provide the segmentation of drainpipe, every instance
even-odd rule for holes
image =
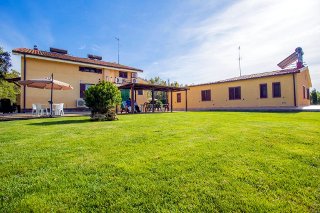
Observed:
[[[294,98],[294,106],[296,107],[297,106],[296,99],[296,86],[295,75],[293,72],[292,76],[293,74],[293,84]]]
[[[185,105],[185,111],[187,112],[188,111],[188,107],[187,94],[187,88],[185,91],[185,96],[186,100]]]
[[[25,114],[26,112],[26,85],[24,85],[23,88],[24,93],[23,98],[23,110]],[[26,54],[24,54],[23,57],[23,62],[24,66],[23,75],[24,75],[23,79],[25,82],[26,78]]]

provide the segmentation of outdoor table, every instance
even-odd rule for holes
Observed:
[[[58,104],[59,103],[54,103],[52,104],[53,110],[54,111],[52,111],[54,115],[56,114],[55,111],[56,111],[56,107],[60,105],[60,103]],[[50,108],[50,110],[51,110],[51,109]]]
[[[48,113],[48,109],[47,111],[48,107],[47,109],[47,104],[38,103],[34,104],[36,105],[36,114],[39,116],[44,114],[44,109],[46,112],[47,115]]]

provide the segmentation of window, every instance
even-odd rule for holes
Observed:
[[[240,100],[241,98],[241,88],[240,86],[238,87],[230,87],[229,90],[229,100]]]
[[[267,92],[267,84],[260,84],[260,98],[267,98],[268,97]]]
[[[89,87],[93,85],[94,84],[84,84],[80,83],[80,98],[84,98],[84,91],[88,89]]]
[[[305,95],[306,91],[305,86],[303,86],[303,99],[307,98],[306,97],[306,93]]]
[[[131,73],[131,77],[133,78],[137,78],[137,73]]]
[[[181,103],[181,93],[177,93],[177,103]]]
[[[119,77],[124,78],[128,78],[128,73],[127,72],[123,72],[119,71]]]
[[[89,72],[94,73],[102,74],[102,69],[99,69],[91,67],[79,67],[79,71],[85,72]]]
[[[310,99],[310,91],[308,87],[306,91],[307,91],[307,99]]]
[[[281,87],[280,82],[276,82],[272,84],[273,92],[273,98],[277,98],[281,97]]]
[[[204,101],[211,101],[211,90],[202,90],[201,93],[201,100]]]
[[[138,95],[143,95],[143,90],[138,90]]]

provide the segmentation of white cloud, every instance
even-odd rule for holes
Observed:
[[[86,49],[86,44],[81,45],[78,49],[80,50],[82,50]]]
[[[218,13],[215,12],[202,19],[202,21],[188,18],[173,30],[168,42],[171,47],[166,57],[158,59],[158,65],[150,64],[145,70],[155,75],[159,75],[164,78],[168,78],[184,83],[200,83],[213,81],[227,78],[237,76],[239,72],[238,65],[238,46],[241,45],[242,61],[242,68],[243,74],[257,73],[279,69],[276,64],[293,52],[297,46],[301,46],[305,53],[304,58],[309,66],[314,87],[320,90],[320,52],[318,48],[320,45],[320,1],[316,0],[295,1],[285,0],[267,0],[263,1],[243,0],[231,5]],[[197,5],[192,6],[199,7],[208,7],[202,2]]]

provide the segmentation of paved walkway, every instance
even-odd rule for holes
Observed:
[[[42,118],[46,118],[49,116],[37,116],[33,115],[30,113],[7,113],[5,114],[0,114],[0,121],[20,120],[35,119]],[[89,116],[90,114],[90,112],[65,112],[64,117],[68,117],[85,116]]]
[[[320,112],[320,105],[310,105],[312,106],[298,107],[274,107],[252,108],[216,108],[209,111],[237,111],[258,112]],[[33,119],[43,118],[47,118],[49,116],[43,116],[41,117],[33,115],[30,113],[10,113],[6,114],[0,114],[0,121],[20,120]],[[90,116],[90,112],[65,112],[64,118],[65,117],[87,116]],[[202,111],[204,110],[200,110],[198,111]],[[122,113],[125,114],[127,113]]]

